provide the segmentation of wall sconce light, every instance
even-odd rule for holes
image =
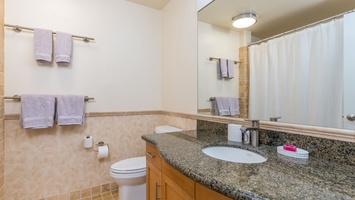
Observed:
[[[251,26],[256,23],[257,19],[255,14],[251,13],[244,13],[233,17],[232,20],[232,25],[237,28],[246,28]]]

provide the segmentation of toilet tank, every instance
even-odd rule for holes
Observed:
[[[159,126],[155,127],[155,133],[161,134],[162,133],[176,132],[180,132],[184,130],[171,126],[163,125],[165,126]]]

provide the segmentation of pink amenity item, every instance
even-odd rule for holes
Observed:
[[[289,151],[296,152],[297,150],[296,146],[289,144],[285,144],[284,146],[283,144],[283,149]]]

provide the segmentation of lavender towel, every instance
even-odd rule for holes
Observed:
[[[72,35],[67,33],[59,32],[56,33],[55,52],[55,62],[58,63],[70,64],[71,63],[72,55]]]
[[[235,97],[229,97],[228,99],[229,103],[229,107],[230,113],[231,116],[235,116],[240,114],[239,107],[239,99]]]
[[[228,97],[215,97],[215,99],[217,107],[218,112],[220,116],[230,115],[231,114],[230,112],[229,105],[229,101]]]
[[[233,60],[229,60],[228,58],[227,63],[228,78],[230,79],[234,78],[234,65],[235,67],[234,62]]]
[[[29,128],[35,129],[52,127],[54,122],[55,104],[55,95],[46,95],[22,94],[21,97],[21,112],[20,119],[19,123],[26,129],[31,129]]]
[[[227,60],[225,59],[219,59],[218,64],[217,62],[218,78],[227,78],[228,76]]]
[[[53,44],[52,37],[52,32],[51,30],[39,29],[35,28],[34,31],[34,47],[35,59],[40,62],[46,63],[50,63],[52,60],[52,42]]]
[[[57,95],[57,113],[56,120],[58,125],[80,125],[84,123],[84,104],[85,100],[83,95]]]

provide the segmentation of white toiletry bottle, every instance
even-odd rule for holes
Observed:
[[[249,144],[250,142],[250,132],[249,131],[245,131],[243,134],[243,143],[245,144]]]

